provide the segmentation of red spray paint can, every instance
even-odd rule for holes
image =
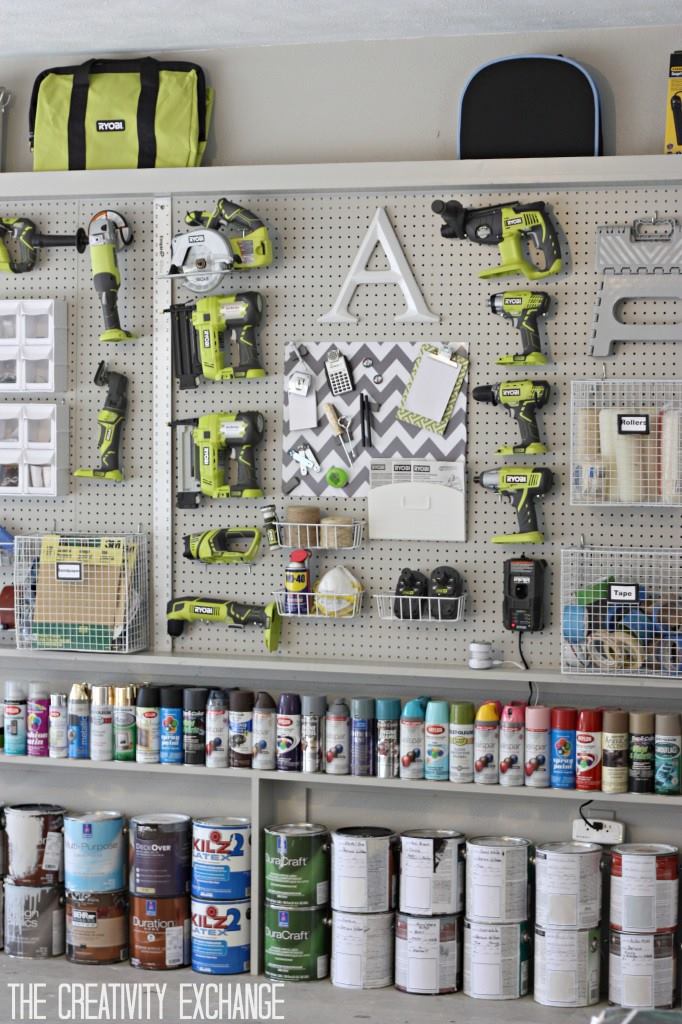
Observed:
[[[580,709],[578,713],[576,731],[576,789],[583,791],[601,791],[602,765],[602,711],[598,709]]]

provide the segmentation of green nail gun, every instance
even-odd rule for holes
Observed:
[[[74,235],[44,235],[39,233],[34,222],[24,217],[1,217],[0,222],[0,272],[19,274],[31,271],[36,263],[39,249],[55,247],[75,247],[79,253],[83,253],[88,246],[88,237],[83,229],[79,228]],[[7,246],[8,241],[16,244],[17,255],[13,257]]]
[[[120,481],[124,479],[120,466],[120,451],[121,433],[125,418],[127,405],[128,378],[123,374],[108,370],[103,360],[99,365],[93,382],[98,386],[108,388],[104,404],[98,415],[99,434],[98,447],[101,459],[101,466],[95,469],[81,468],[74,471],[74,477],[104,479]]]
[[[217,622],[224,623],[231,627],[243,628],[249,625],[257,625],[263,627],[265,647],[271,653],[278,648],[281,632],[281,619],[275,602],[264,605],[252,605],[218,599],[199,597],[179,597],[167,602],[167,628],[169,636],[176,637],[182,636],[185,622]]]
[[[257,479],[254,457],[254,448],[263,438],[265,421],[263,416],[256,412],[231,413],[221,412],[173,421],[169,425],[174,428],[181,428],[181,471],[182,487],[177,496],[177,508],[195,508],[199,506],[202,494],[215,499],[236,498],[263,498],[263,491]],[[230,455],[237,461],[237,479],[230,484],[228,459]]]
[[[263,307],[262,296],[257,292],[243,292],[231,295],[214,295],[188,302],[172,305],[169,310],[172,320],[172,345],[174,373],[181,389],[196,388],[201,375],[212,382],[233,379],[257,379],[267,376],[259,357],[256,338],[256,329],[261,323]],[[237,366],[230,365],[226,350],[228,340],[237,342],[239,362]]]
[[[257,556],[261,540],[261,530],[256,527],[236,527],[210,530],[187,535],[183,537],[184,557],[192,560],[196,560],[209,564],[235,564],[252,562]],[[244,549],[243,542],[248,542],[248,546]]]

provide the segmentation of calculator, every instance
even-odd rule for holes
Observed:
[[[355,386],[351,368],[346,357],[341,354],[337,348],[331,348],[325,362],[325,371],[330,390],[333,396],[339,396],[354,391]]]

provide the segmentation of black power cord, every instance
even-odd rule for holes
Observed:
[[[523,653],[522,644],[523,630],[518,630],[518,646],[519,656],[522,663],[525,669],[525,670],[529,670],[529,666]]]
[[[604,826],[603,822],[598,821],[596,822],[592,822],[584,815],[584,809],[591,804],[594,800],[588,800],[579,806],[579,813],[581,818],[588,828],[597,831],[603,830]]]

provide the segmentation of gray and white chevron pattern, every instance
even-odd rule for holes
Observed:
[[[599,226],[597,230],[596,261],[596,270],[601,273],[608,272],[618,274],[652,273],[656,270],[660,272],[682,272],[682,229],[676,221],[671,238],[666,241],[637,241],[632,239],[632,225]]]
[[[314,374],[319,415],[318,428],[292,433],[289,428],[288,395],[285,387],[283,418],[283,486],[285,493],[294,477],[300,476],[300,484],[289,493],[295,496],[334,496],[340,493],[326,483],[325,474],[333,466],[345,467],[351,478],[343,493],[350,497],[363,497],[369,492],[369,461],[378,457],[393,458],[432,458],[442,461],[452,461],[465,457],[467,439],[466,420],[468,376],[465,380],[450,421],[442,437],[396,420],[395,416],[423,341],[415,342],[368,342],[357,344],[330,342],[306,343],[308,369]],[[336,347],[351,362],[356,390],[345,396],[331,397],[323,366],[331,347]],[[331,432],[321,408],[331,400],[339,416],[349,416],[356,457],[351,468],[347,463],[339,440]],[[322,472],[301,477],[298,465],[288,455],[289,449],[306,443],[315,451]],[[377,406],[372,415],[372,448],[361,447],[360,396],[363,390]],[[292,351],[286,358],[284,370],[285,380],[298,361]],[[462,345],[455,351],[468,357],[468,346]],[[371,359],[373,365],[367,368],[362,365],[364,359]],[[378,385],[373,382],[375,375],[384,378]]]

